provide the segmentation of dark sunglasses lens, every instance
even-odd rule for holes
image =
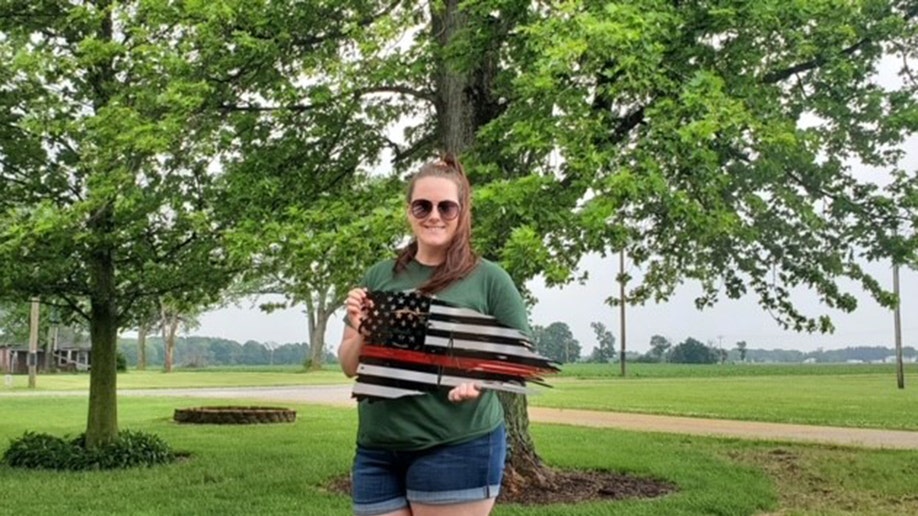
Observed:
[[[416,200],[411,203],[411,214],[415,217],[419,219],[423,219],[430,215],[433,208],[432,202],[423,199],[421,200]]]
[[[450,201],[443,201],[438,204],[438,210],[442,218],[446,220],[450,220],[455,219],[458,215],[460,210],[458,204],[454,202]]]

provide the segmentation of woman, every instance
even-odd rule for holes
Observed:
[[[484,516],[490,513],[499,490],[507,451],[502,407],[493,391],[481,390],[473,383],[464,383],[446,392],[359,403],[357,450],[352,472],[354,511],[357,516]],[[414,239],[392,259],[385,260],[368,269],[359,287],[350,291],[346,302],[347,322],[339,352],[341,367],[348,377],[355,376],[365,337],[354,328],[359,328],[367,290],[405,291],[417,290],[456,305],[496,317],[499,322],[529,333],[527,313],[521,296],[508,274],[496,264],[477,257],[471,248],[471,191],[462,166],[449,156],[423,165],[408,183],[407,213]]]

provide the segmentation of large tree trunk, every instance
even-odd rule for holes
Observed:
[[[117,389],[116,349],[118,322],[114,251],[107,241],[114,232],[114,200],[110,199],[87,220],[87,226],[99,241],[86,258],[90,276],[90,310],[89,319],[91,346],[91,365],[88,419],[86,433],[86,445],[91,449],[116,439],[118,434],[117,415]],[[88,73],[87,78],[96,93],[92,104],[96,113],[108,104],[110,83],[114,80],[113,58],[107,58]],[[113,25],[110,12],[111,0],[101,0],[96,6],[99,12],[110,13],[102,18],[98,30],[98,38],[104,42],[112,41]]]
[[[89,407],[86,440],[87,447],[93,448],[116,439],[118,435],[116,386],[117,380],[116,360],[117,322],[115,275],[113,252],[109,249],[103,248],[95,251],[89,258],[89,266],[91,278],[90,311],[91,361]],[[110,206],[102,209],[90,223],[99,234],[108,234],[111,224],[112,210]]]
[[[499,114],[500,108],[493,94],[496,64],[499,54],[495,48],[483,49],[483,55],[463,58],[474,59],[474,65],[461,70],[446,60],[440,62],[436,75],[436,107],[438,123],[439,141],[443,151],[460,154],[473,147],[477,130]],[[499,397],[504,409],[508,435],[509,454],[504,477],[504,488],[510,491],[547,485],[550,481],[552,474],[537,455],[530,433],[526,396],[500,393]],[[460,0],[446,0],[441,9],[433,5],[431,13],[433,35],[443,49],[447,47],[461,30],[469,23],[468,15],[459,9]]]
[[[459,70],[455,64],[443,59],[439,63],[435,78],[438,139],[443,151],[458,155],[472,146],[475,136],[475,111],[469,93],[470,73]],[[459,9],[460,0],[446,0],[440,11],[436,3],[432,3],[432,31],[441,49],[447,47],[468,22],[468,16]]]
[[[138,327],[138,353],[137,370],[145,370],[146,364],[146,340],[148,329],[145,322]]]
[[[508,457],[505,468],[503,487],[508,493],[517,493],[523,490],[533,488],[541,488],[550,485],[553,474],[551,470],[545,466],[536,452],[534,443],[529,432],[528,404],[525,396],[509,393],[499,392],[498,396],[504,409],[508,440]]]

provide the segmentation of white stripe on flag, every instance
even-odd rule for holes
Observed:
[[[409,370],[364,364],[360,364],[357,371],[357,375],[363,375],[409,381],[434,385],[442,385],[450,387],[454,387],[464,383],[475,383],[484,388],[507,391],[522,394],[527,394],[531,392],[524,387],[505,383],[482,380],[471,378],[420,372]]]
[[[404,389],[380,385],[364,383],[358,381],[354,385],[352,395],[364,395],[388,398],[397,398],[407,396],[423,395],[425,392],[414,390]]]
[[[517,329],[492,326],[487,326],[470,324],[456,323],[434,320],[430,320],[428,324],[429,329],[450,332],[459,332],[478,335],[496,336],[524,340],[528,340],[524,334]]]
[[[482,320],[481,324],[499,324],[495,317],[488,315],[469,309],[447,306],[436,304],[432,304],[430,308],[430,314],[438,314],[471,318],[480,319]]]
[[[460,339],[453,339],[431,335],[426,338],[424,344],[432,346],[447,348],[454,348],[462,350],[467,350],[478,351],[529,358],[542,359],[544,358],[531,351],[528,347],[521,345],[509,345],[484,342]]]

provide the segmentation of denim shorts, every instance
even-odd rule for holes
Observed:
[[[418,451],[394,451],[366,448],[358,445],[352,472],[352,494],[355,516],[374,516],[394,511],[408,506],[412,502],[435,505],[455,504],[482,500],[496,497],[499,492],[507,449],[505,428],[502,423],[498,428],[488,434],[463,443],[441,446]]]

